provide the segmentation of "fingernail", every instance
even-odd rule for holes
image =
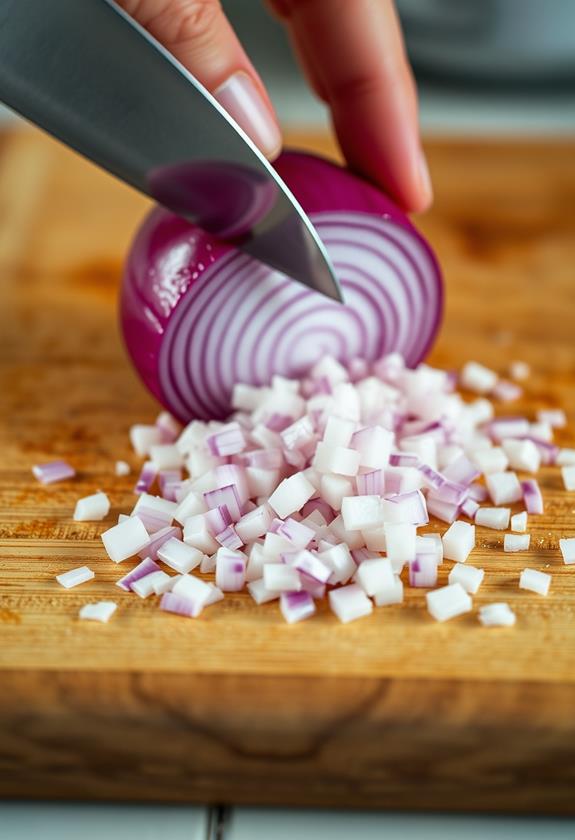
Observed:
[[[270,157],[279,151],[281,144],[281,133],[267,106],[253,82],[247,74],[240,71],[231,76],[228,80],[214,91],[215,97],[266,156]]]
[[[419,177],[421,189],[425,194],[428,201],[432,200],[433,194],[433,189],[429,171],[425,155],[421,148],[419,151]]]

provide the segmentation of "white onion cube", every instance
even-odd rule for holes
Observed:
[[[562,477],[565,489],[568,491],[575,491],[575,465],[570,466],[563,466],[561,469]]]
[[[427,607],[432,617],[441,622],[471,611],[472,607],[472,600],[470,596],[461,585],[460,583],[454,583],[433,591],[426,594]]]
[[[527,513],[526,511],[511,516],[511,531],[522,533],[526,531],[527,527]]]
[[[74,514],[74,521],[99,521],[103,519],[108,515],[110,508],[110,502],[107,496],[104,492],[98,492],[89,496],[79,499],[76,503]]]
[[[478,394],[488,394],[493,390],[498,380],[498,376],[495,372],[476,362],[470,361],[463,368],[460,375],[460,382],[463,387]]]
[[[450,572],[448,580],[450,584],[458,583],[470,594],[475,594],[478,590],[484,578],[484,570],[473,566],[456,563]]]
[[[511,504],[520,501],[523,495],[521,486],[516,474],[513,472],[499,472],[497,473],[492,473],[486,476],[486,483],[488,491],[492,501],[496,505]]]
[[[453,522],[443,536],[443,549],[445,558],[460,563],[464,563],[475,545],[475,526],[465,522],[458,520]]]
[[[375,593],[374,600],[376,606],[383,606],[401,603],[403,602],[404,593],[402,580],[398,575],[394,575],[392,583]]]
[[[521,572],[519,586],[520,588],[533,591],[545,597],[548,593],[551,582],[551,575],[530,568],[526,568]]]
[[[265,586],[268,590],[282,592],[299,591],[301,588],[301,580],[298,572],[294,567],[282,563],[278,564],[265,564],[263,568],[263,578]]]
[[[374,528],[383,524],[382,501],[380,497],[376,495],[370,496],[349,496],[343,499],[341,513],[346,530],[362,530]]]
[[[95,578],[95,574],[88,566],[82,566],[56,576],[56,579],[60,585],[67,589],[69,589]]]
[[[83,620],[88,620],[97,621],[101,623],[107,623],[112,615],[117,610],[117,605],[115,602],[107,601],[101,601],[95,603],[87,604],[82,607],[79,612],[79,618]]]
[[[575,564],[575,538],[569,538],[567,539],[560,539],[559,542],[561,552],[565,564]]]
[[[358,583],[368,596],[373,596],[382,591],[394,589],[394,574],[390,558],[366,559],[359,566],[356,573],[356,579]]]
[[[483,606],[479,610],[479,620],[482,625],[487,627],[512,626],[516,623],[516,616],[507,603],[500,602]]]
[[[530,534],[505,534],[504,539],[504,552],[516,552],[528,550],[530,543]]]
[[[203,552],[174,537],[172,537],[163,544],[158,550],[157,554],[158,558],[171,568],[181,574],[185,574],[200,565],[204,557]]]
[[[395,573],[399,573],[404,564],[411,562],[415,559],[415,555],[416,551],[415,546],[416,530],[415,525],[404,523],[385,523],[384,528],[386,544],[386,550],[387,556],[391,562]]]
[[[284,519],[302,508],[315,494],[315,488],[301,472],[295,474],[290,477],[283,480],[272,494],[268,500],[270,505],[280,518]]]
[[[510,519],[511,512],[509,508],[492,508],[484,507],[477,510],[475,516],[475,524],[481,526],[498,530],[504,530],[508,528]]]
[[[373,609],[373,604],[358,584],[351,584],[329,591],[329,598],[330,608],[342,623],[346,623],[367,615],[371,613]]]
[[[538,471],[541,461],[540,453],[534,442],[529,440],[521,440],[509,438],[502,441],[502,445],[510,465],[512,469],[526,471],[534,473]]]
[[[106,551],[112,562],[119,563],[138,553],[150,543],[150,537],[142,521],[136,516],[132,516],[100,534]]]

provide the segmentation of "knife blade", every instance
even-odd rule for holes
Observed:
[[[175,58],[111,0],[0,0],[0,100],[103,168],[180,215],[217,235],[232,239],[241,249],[320,293],[341,301],[343,297],[326,251],[311,222],[293,195],[252,141],[202,85]]]

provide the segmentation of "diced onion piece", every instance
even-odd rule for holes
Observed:
[[[460,520],[453,522],[442,538],[443,542],[444,558],[464,564],[475,545],[475,526]]]
[[[81,566],[56,576],[56,579],[60,585],[67,589],[69,589],[93,579],[95,577],[95,573],[87,566]]]
[[[103,519],[108,515],[110,508],[110,503],[106,494],[100,491],[92,495],[79,499],[76,503],[73,519],[76,521],[99,521]]]
[[[488,424],[487,430],[494,441],[499,442],[507,438],[521,438],[529,435],[530,427],[529,421],[524,417],[497,417]]]
[[[132,426],[129,431],[129,435],[130,441],[136,453],[140,457],[144,457],[149,455],[152,446],[161,444],[163,440],[162,430],[158,427],[154,425],[146,425],[138,424]]]
[[[174,526],[166,526],[152,535],[147,545],[141,550],[138,553],[140,557],[144,557],[148,556],[155,560],[157,560],[158,552],[166,542],[173,538],[181,539],[182,535],[181,528]]]
[[[215,539],[213,538],[206,519],[205,514],[198,514],[185,520],[183,536],[183,541],[187,544],[197,549],[207,556],[213,554],[218,550],[219,546]]]
[[[97,621],[101,623],[107,623],[117,608],[117,604],[115,602],[107,601],[102,601],[94,603],[87,604],[82,607],[79,612],[79,618],[82,620],[86,620]]]
[[[207,506],[202,494],[192,490],[191,489],[179,503],[173,514],[173,519],[183,525],[189,517],[206,512]]]
[[[38,481],[45,485],[50,484],[74,477],[76,475],[74,468],[62,460],[57,460],[51,462],[35,465],[32,468],[33,475]]]
[[[466,455],[462,453],[447,465],[443,470],[444,477],[450,481],[468,486],[481,474],[475,465],[468,459]]]
[[[354,492],[353,480],[342,475],[327,473],[321,475],[320,486],[321,497],[334,510],[340,510],[345,497],[352,496]]]
[[[344,526],[346,530],[363,530],[377,527],[383,524],[383,519],[382,502],[380,497],[376,495],[369,496],[349,496],[343,499],[341,510]]]
[[[189,603],[192,617],[198,616],[212,595],[210,584],[190,574],[184,574],[179,577],[172,587],[171,594],[184,599]]]
[[[489,394],[495,387],[498,380],[498,376],[495,372],[476,362],[470,361],[464,367],[461,372],[460,379],[460,384],[467,390],[480,394]]]
[[[526,471],[534,473],[538,471],[541,463],[541,457],[538,449],[532,441],[528,440],[520,440],[511,438],[502,440],[502,446],[510,465],[513,469]]]
[[[547,596],[551,582],[551,575],[530,568],[526,568],[521,572],[519,586],[520,588],[532,591],[543,596]]]
[[[355,584],[350,584],[340,588],[334,589],[329,592],[329,603],[332,611],[342,623],[348,623],[371,613],[373,609],[373,604],[359,585]]]
[[[486,476],[490,474],[503,472],[507,467],[509,462],[507,456],[502,448],[498,447],[483,449],[471,453],[471,458],[474,463],[481,471]]]
[[[352,557],[348,544],[344,543],[340,543],[318,553],[318,558],[333,571],[332,572],[329,582],[333,584],[340,583],[346,584],[356,571],[356,565]]]
[[[268,590],[282,592],[299,591],[301,587],[300,577],[297,570],[294,567],[282,563],[278,564],[265,564],[263,568],[263,578],[265,586]]]
[[[478,590],[483,580],[485,574],[484,570],[470,565],[464,564],[456,563],[450,572],[448,580],[450,585],[458,583],[470,594],[475,594]]]
[[[383,606],[402,603],[404,593],[402,580],[399,576],[395,575],[393,577],[393,582],[379,591],[374,595],[374,601],[376,606]]]
[[[460,512],[464,515],[473,520],[475,520],[476,515],[479,508],[479,503],[474,500],[468,497],[460,506]]]
[[[562,466],[561,471],[562,477],[565,489],[568,491],[575,491],[575,464],[570,466]]]
[[[115,476],[121,477],[129,475],[131,471],[131,467],[127,462],[122,460],[115,461]]]
[[[138,499],[132,511],[132,514],[139,514],[142,508],[149,512],[153,512],[155,516],[162,519],[166,524],[170,524],[178,505],[174,502],[160,498],[161,497],[143,493]]]
[[[182,425],[167,411],[163,411],[158,414],[155,423],[156,427],[160,429],[164,441],[171,443],[175,441],[178,438],[182,431]]]
[[[310,593],[303,591],[293,592],[282,592],[280,599],[280,610],[287,623],[292,624],[311,617],[316,611],[315,603]]]
[[[382,501],[381,506],[383,517],[383,522],[407,523],[417,526],[426,525],[429,521],[426,501],[421,491],[417,490],[408,493],[395,495]]]
[[[315,554],[310,551],[303,549],[292,554],[283,556],[284,561],[298,571],[305,574],[321,583],[327,583],[334,570],[325,563]]]
[[[354,433],[350,446],[359,453],[359,466],[373,470],[386,467],[389,462],[389,458],[394,437],[392,432],[380,426],[371,426]]]
[[[366,559],[359,566],[356,573],[356,581],[368,596],[374,596],[380,591],[393,589],[394,583],[394,576],[391,562],[388,558]]]
[[[395,573],[399,573],[405,563],[409,563],[415,559],[415,544],[416,530],[414,525],[405,523],[385,523],[384,528],[385,535],[387,556],[391,562]]]
[[[205,555],[196,548],[186,544],[182,540],[172,537],[164,543],[158,550],[157,555],[159,559],[171,568],[181,574],[189,573],[193,569],[200,565]]]
[[[501,508],[486,507],[478,509],[475,515],[475,524],[492,529],[501,530],[506,530],[509,525],[511,510],[508,508]]]
[[[243,431],[238,422],[232,422],[219,428],[217,432],[207,437],[205,442],[208,449],[211,454],[217,456],[230,456],[242,452],[246,447],[247,443]]]
[[[156,480],[157,472],[157,467],[150,461],[146,461],[142,466],[141,470],[136,483],[134,490],[135,493],[140,495],[148,492]]]
[[[542,494],[538,482],[534,479],[528,479],[521,482],[521,486],[523,499],[528,514],[543,514],[544,508]]]
[[[564,411],[560,409],[548,409],[538,411],[536,416],[539,423],[544,423],[548,424],[553,428],[564,428],[568,422]]]
[[[296,473],[292,476],[283,480],[272,494],[268,501],[270,505],[279,517],[283,519],[300,510],[303,506],[315,493],[315,489],[306,477],[301,473]]]
[[[323,441],[330,446],[337,446],[348,447],[355,431],[357,424],[353,421],[332,415],[327,420],[323,436]]]
[[[438,621],[441,622],[471,611],[472,607],[472,600],[470,596],[461,585],[460,583],[453,583],[426,594],[427,605],[429,613]]]
[[[247,587],[248,590],[253,599],[258,605],[279,599],[281,593],[276,591],[269,590],[265,585],[263,578],[259,578],[248,582]]]
[[[437,562],[435,552],[426,554],[417,554],[415,558],[409,565],[409,582],[410,586],[418,588],[429,588],[437,585]]]
[[[482,625],[487,627],[512,626],[516,623],[516,616],[507,603],[503,602],[499,602],[482,606],[479,610],[479,620]]]
[[[509,374],[511,378],[517,381],[523,381],[529,378],[531,371],[529,364],[523,361],[513,361],[509,366]]]
[[[499,380],[494,388],[491,395],[496,399],[502,402],[511,402],[521,398],[523,394],[523,389],[518,385],[516,383],[505,380]]]
[[[109,558],[116,563],[122,562],[132,556],[137,554],[150,543],[150,537],[141,520],[136,516],[132,516],[119,524],[107,530],[100,535]]]
[[[223,592],[232,591],[239,591],[244,588],[246,573],[246,563],[247,559],[244,553],[222,547],[217,551],[216,560],[216,573],[215,580],[216,584]]]
[[[571,448],[561,448],[556,457],[556,463],[560,466],[571,466],[575,465],[575,449]]]
[[[530,543],[530,534],[505,534],[504,539],[504,552],[516,552],[528,550]]]
[[[222,531],[215,536],[216,541],[222,546],[232,550],[240,549],[244,544],[238,535],[233,525],[230,524]]]
[[[163,443],[150,446],[150,460],[157,470],[177,469],[183,466],[184,459],[178,448],[175,444],[169,444]]]
[[[486,476],[486,482],[489,494],[493,503],[496,505],[511,504],[521,500],[523,495],[522,489],[516,474],[513,472],[495,472]]]
[[[160,568],[155,561],[148,557],[146,557],[134,568],[120,579],[116,581],[116,585],[126,591],[131,591],[132,584],[138,580],[156,571],[160,571]]]
[[[131,590],[141,598],[145,599],[153,594],[162,594],[170,589],[172,585],[172,578],[163,571],[158,570],[138,579],[131,584]]]
[[[312,467],[321,473],[335,473],[340,475],[353,477],[358,473],[360,462],[360,454],[357,450],[340,446],[334,446],[320,441],[317,445],[314,457],[312,461]]]
[[[575,538],[568,538],[566,539],[560,539],[559,544],[564,563],[568,565],[575,564]]]
[[[522,512],[511,516],[511,530],[514,532],[522,533],[526,531],[527,527],[527,512]]]
[[[170,591],[163,594],[160,604],[160,610],[192,618],[197,617],[201,612],[207,601],[207,597],[199,608],[197,601]]]

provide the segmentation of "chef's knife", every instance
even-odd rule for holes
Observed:
[[[239,248],[330,298],[343,299],[323,244],[300,205],[255,145],[202,85],[181,64],[111,0],[0,0],[0,99],[16,111],[124,181],[193,222],[221,236],[234,236]]]

